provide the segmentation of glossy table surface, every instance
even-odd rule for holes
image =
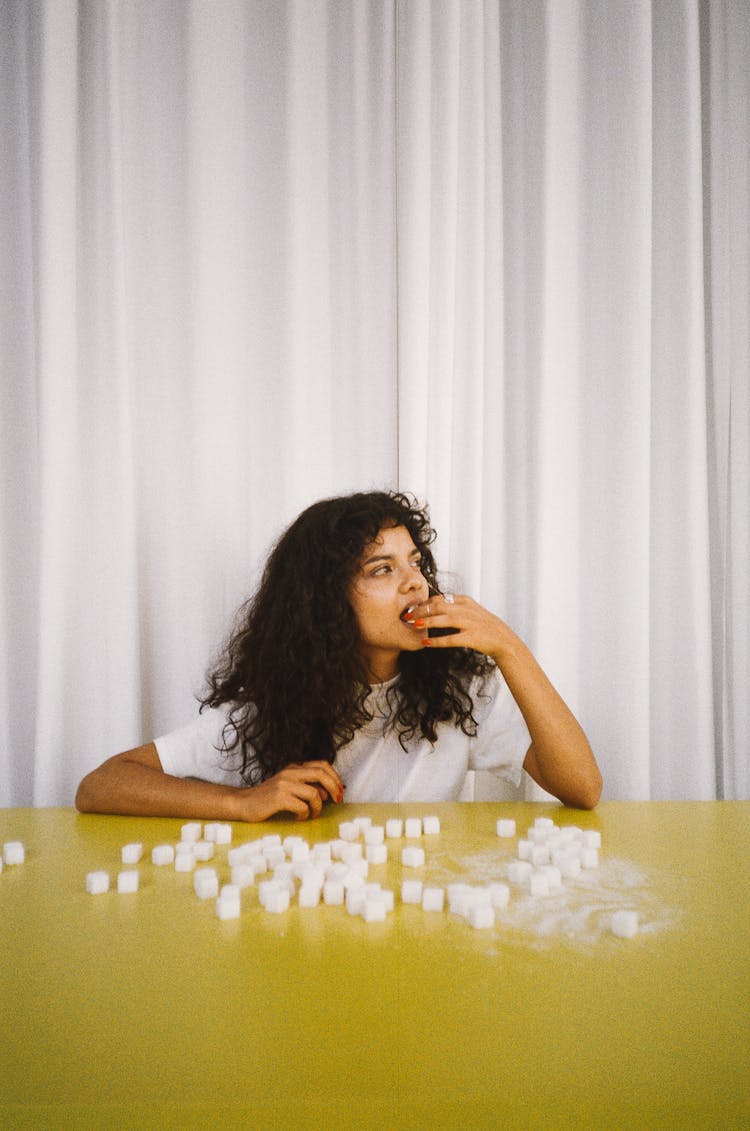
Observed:
[[[498,817],[513,817],[521,834],[539,816],[602,831],[600,867],[566,883],[562,894],[534,899],[513,888],[509,907],[490,930],[476,930],[456,916],[398,904],[402,870],[399,851],[369,875],[397,892],[396,909],[384,923],[367,924],[339,907],[298,908],[276,916],[259,907],[256,887],[245,891],[240,920],[219,921],[213,903],[197,900],[190,875],[150,864],[150,847],[179,839],[182,821],[80,815],[68,809],[0,810],[0,841],[23,840],[27,861],[0,872],[0,1127],[499,1128],[732,1128],[750,1125],[750,802],[609,803],[588,814],[543,804],[470,803],[423,806],[340,806],[310,824],[276,820],[260,826],[233,825],[233,845],[273,832],[303,836],[312,843],[333,839],[344,819],[437,813],[441,834],[424,838],[426,867],[410,874],[441,885],[503,879],[518,843],[495,835]],[[100,867],[117,876],[122,844],[139,840],[145,845],[139,893],[88,895],[85,874]],[[616,939],[609,929],[611,911],[620,907],[638,910],[642,928],[634,939]],[[226,848],[217,849],[217,867],[227,879]]]

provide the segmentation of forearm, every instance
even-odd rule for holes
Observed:
[[[582,728],[526,646],[508,627],[504,625],[503,644],[492,654],[506,681],[526,721],[533,742],[523,766],[538,785],[560,799],[564,804],[584,808],[591,808],[597,804],[601,793],[602,778],[590,745]]]
[[[264,819],[252,816],[252,791],[193,779],[185,779],[166,774],[161,769],[114,757],[85,777],[78,788],[75,801],[77,809],[84,812],[145,816],[190,817],[199,819],[250,820]]]

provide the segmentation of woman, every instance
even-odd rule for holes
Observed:
[[[180,730],[108,760],[82,780],[75,801],[81,811],[260,821],[282,811],[303,819],[320,815],[324,802],[353,801],[435,801],[456,799],[468,769],[495,769],[516,783],[523,768],[539,785],[568,805],[590,808],[600,799],[601,776],[584,732],[525,646],[503,621],[466,596],[441,595],[430,545],[435,538],[425,510],[401,493],[374,491],[320,501],[303,512],[282,536],[269,557],[257,594],[241,609],[233,632],[209,680],[198,718]]]

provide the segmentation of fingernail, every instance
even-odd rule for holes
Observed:
[[[424,627],[425,622],[421,619],[414,619],[410,622],[416,627],[420,628]]]
[[[432,645],[432,641],[428,638],[424,638],[422,641],[422,645],[425,647],[431,647]]]

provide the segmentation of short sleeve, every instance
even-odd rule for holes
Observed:
[[[474,716],[477,721],[477,735],[471,740],[469,756],[469,768],[473,770],[491,770],[516,787],[520,783],[523,761],[531,743],[531,737],[522,714],[499,670],[495,668],[488,676],[478,680],[472,691],[475,705]]]
[[[211,708],[198,715],[196,719],[186,725],[155,740],[156,748],[164,773],[183,778],[194,778],[219,784],[238,786],[244,784],[240,773],[241,756],[235,752],[226,752],[223,734],[227,721],[227,713],[221,708]]]

